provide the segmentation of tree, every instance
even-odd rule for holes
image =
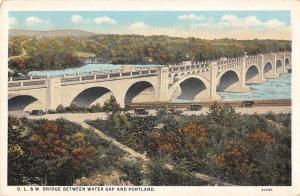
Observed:
[[[63,119],[58,119],[54,121],[49,121],[44,119],[38,120],[28,120],[26,117],[21,119],[9,116],[8,131],[9,129],[8,162],[8,185],[30,185],[34,184],[43,185],[69,185],[73,184],[74,179],[89,175],[97,171],[109,171],[116,168],[116,162],[123,154],[123,152],[102,139],[95,133],[89,130],[85,130],[79,125]]]
[[[229,104],[225,104],[224,106],[216,102],[214,102],[214,103],[209,109],[209,111],[207,115],[207,118],[215,123],[219,124],[225,127],[231,126],[238,122],[240,116],[236,113],[234,108],[230,105]]]
[[[25,126],[22,126],[22,124],[21,120],[15,117],[9,116],[8,119],[9,124],[8,125],[8,175],[7,177],[9,186],[10,185],[17,185],[24,184],[28,185],[30,180],[30,178],[28,177],[26,172],[28,168],[28,159],[26,159],[29,155],[26,149],[29,145],[28,140],[28,134],[27,130]]]
[[[108,114],[112,113],[110,114],[114,115],[117,112],[121,110],[121,108],[119,104],[117,103],[116,99],[112,94],[109,99],[105,101],[103,107],[103,111]]]

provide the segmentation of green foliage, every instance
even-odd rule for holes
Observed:
[[[117,101],[116,100],[116,99],[112,94],[109,99],[105,101],[103,107],[103,111],[107,113],[108,114],[112,114],[112,115],[121,110],[121,108]]]
[[[135,185],[141,185],[143,177],[144,177],[142,171],[143,170],[142,166],[142,162],[140,161],[132,160],[128,160],[130,161],[125,161],[121,162],[120,167],[121,171],[126,175],[123,177],[124,181],[129,181],[133,183]]]
[[[89,107],[79,106],[75,103],[71,103],[70,106],[64,107],[63,105],[59,105],[56,109],[57,110],[48,110],[47,114],[48,112],[49,114],[60,113],[86,113],[91,112],[89,113],[103,112],[103,108],[101,107],[99,103],[95,104],[96,105],[92,105]]]
[[[195,177],[191,175],[190,171],[186,170],[185,168],[179,167],[175,167],[172,171],[166,168],[165,165],[167,162],[163,159],[159,158],[150,162],[148,165],[148,172],[146,175],[152,185],[157,186],[187,186],[196,186],[207,185],[207,183],[195,178]]]
[[[96,105],[91,105],[90,108],[89,108],[92,113],[100,112],[104,111],[103,110],[100,104],[98,103],[94,104]]]
[[[41,70],[58,69],[62,69],[68,67],[76,67],[82,65],[82,63],[79,58],[75,55],[75,51],[77,51],[76,46],[79,44],[77,38],[67,37],[53,37],[55,38],[32,39],[27,41],[24,47],[27,53],[28,59],[20,66],[20,61],[9,61],[9,67],[23,73],[33,70]],[[9,48],[11,53],[17,53],[17,49],[19,54],[19,48],[18,50],[19,45],[16,50],[14,45],[16,44],[11,44]],[[14,39],[18,39],[18,37],[13,37],[15,38],[11,38],[11,42],[14,43]]]
[[[92,174],[95,171],[109,171],[116,168],[118,160],[124,153],[99,137],[97,134],[90,130],[83,129],[80,125],[61,119],[50,121],[44,119],[38,120],[29,120],[25,118],[21,119],[9,116],[9,134],[8,179],[8,185],[30,185],[34,184],[45,185],[69,185],[73,184],[74,179]]]
[[[95,54],[97,58],[104,59],[107,63],[120,64],[172,64],[181,62],[187,60],[201,61],[219,58],[223,56],[232,57],[242,56],[246,52],[250,55],[255,55],[261,53],[268,53],[278,51],[291,51],[291,42],[283,40],[247,40],[223,39],[207,40],[191,37],[185,38],[162,36],[123,35],[96,35],[89,37],[57,37],[34,39],[29,40],[28,37],[11,37],[9,41],[9,55],[19,55],[21,52],[21,41],[28,40],[24,46],[28,54],[28,58],[23,61],[9,61],[9,67],[21,72],[26,72],[34,70],[38,70],[61,69],[79,66],[83,65],[82,58],[75,54],[81,52]]]
[[[157,160],[159,157],[168,156],[167,162],[180,166],[180,172],[189,172],[194,171],[217,177],[234,184],[241,185],[290,185],[291,181],[291,114],[286,114],[242,115],[235,112],[234,108],[229,105],[222,105],[215,103],[211,107],[207,115],[191,116],[187,116],[164,110],[158,110],[157,116],[141,117],[132,116],[127,119],[131,126],[124,129],[123,137],[121,137],[120,130],[116,131],[116,129],[108,125],[113,124],[112,118],[104,121],[92,121],[88,123],[102,130],[107,134],[115,138],[119,141],[142,153],[146,151],[148,156],[155,160],[153,167],[153,173],[150,172],[148,177],[151,185],[180,185],[185,184],[177,179],[186,179],[187,184],[191,185],[190,177],[182,176],[175,171],[171,172],[163,167],[163,162],[159,165]],[[184,162],[184,168],[182,171],[182,163]],[[161,125],[156,128],[157,124]]]
[[[223,106],[215,102],[209,109],[209,113],[207,114],[207,118],[215,123],[225,126],[231,126],[239,120],[239,115],[236,113],[234,108],[228,104],[226,104]]]

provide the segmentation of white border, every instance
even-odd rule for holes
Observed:
[[[181,187],[156,187],[156,192],[83,192],[87,195],[113,195],[117,194],[128,195],[134,195],[139,194],[148,195],[152,194],[163,195],[190,195],[194,194],[201,195],[280,195],[300,195],[300,169],[299,165],[300,161],[299,155],[300,123],[300,82],[298,77],[300,76],[300,45],[300,2],[291,0],[267,0],[263,1],[255,0],[198,0],[187,0],[183,1],[175,0],[125,0],[121,1],[111,0],[52,0],[10,0],[12,1],[4,0],[1,5],[0,12],[1,35],[0,50],[0,63],[1,67],[0,72],[1,75],[0,80],[0,109],[1,107],[0,118],[1,131],[0,152],[0,165],[0,195],[44,195],[57,194],[61,195],[70,194],[75,195],[82,194],[82,192],[17,192],[15,187],[6,187],[7,149],[7,80],[8,26],[8,11],[78,11],[98,11],[139,10],[143,11],[158,10],[194,11],[209,10],[218,10],[222,11],[231,10],[291,10],[292,41],[293,43],[292,54],[293,71],[292,82],[292,178],[292,186],[272,187],[273,191],[269,192],[262,192],[260,186],[254,187],[239,186],[237,187],[197,187],[193,186]]]

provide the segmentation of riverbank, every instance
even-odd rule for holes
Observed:
[[[142,107],[145,108],[160,108],[164,107],[171,108],[185,108],[190,106],[191,105],[201,105],[204,107],[210,107],[214,102],[215,101],[210,101],[208,102],[185,102],[171,103],[167,102],[163,103],[154,102],[142,103],[135,103],[125,104],[130,108]],[[270,107],[277,106],[291,106],[291,99],[275,99],[273,100],[252,100],[255,104],[255,106],[272,106]],[[240,107],[243,101],[244,100],[238,100],[230,101],[222,100],[217,102],[221,104],[221,105],[228,104],[234,107]]]
[[[89,120],[101,119],[105,119],[107,115],[103,112],[95,113],[66,113],[52,114],[48,114],[40,116],[32,116],[22,111],[13,111],[8,114],[19,117],[25,116],[31,119],[38,119],[45,118],[49,120],[54,120],[60,118],[64,118],[74,122],[82,122],[88,119]],[[292,111],[291,106],[257,106],[259,107],[247,108],[241,108],[239,107],[235,108],[237,113],[246,114],[253,114],[255,113],[260,114],[264,114],[270,112],[275,113],[273,114],[286,113],[291,113]],[[202,110],[198,111],[188,111],[187,109],[183,108],[179,109],[186,115],[194,115],[207,114],[208,111],[209,113],[209,107],[203,107]],[[148,109],[150,115],[156,115],[157,110],[153,109]],[[132,114],[134,113],[133,110],[129,110],[128,112]]]

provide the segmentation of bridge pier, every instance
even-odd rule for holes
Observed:
[[[283,73],[282,74],[288,73],[287,67],[286,64],[286,57],[287,59],[286,54],[284,51],[283,56]]]
[[[237,84],[238,85],[233,85],[229,87],[225,90],[226,92],[241,93],[249,92],[250,91],[250,87],[245,85]]]
[[[47,78],[47,82],[46,97],[46,110],[54,110],[62,103],[61,88],[61,79],[59,78]]]
[[[217,94],[217,85],[218,83],[216,75],[217,77],[218,68],[217,70],[217,65],[214,61],[214,63],[211,63],[210,68],[211,66],[210,77],[210,98],[209,96],[210,101],[217,101],[222,99],[220,95]]]
[[[264,74],[265,78],[268,79],[275,79],[279,78],[279,74],[275,72],[277,71],[273,70],[269,72],[271,72],[272,73],[268,73]]]
[[[169,97],[168,93],[169,89],[169,68],[167,67],[159,67],[158,72],[158,85],[156,98],[158,102],[167,102],[169,101]]]

